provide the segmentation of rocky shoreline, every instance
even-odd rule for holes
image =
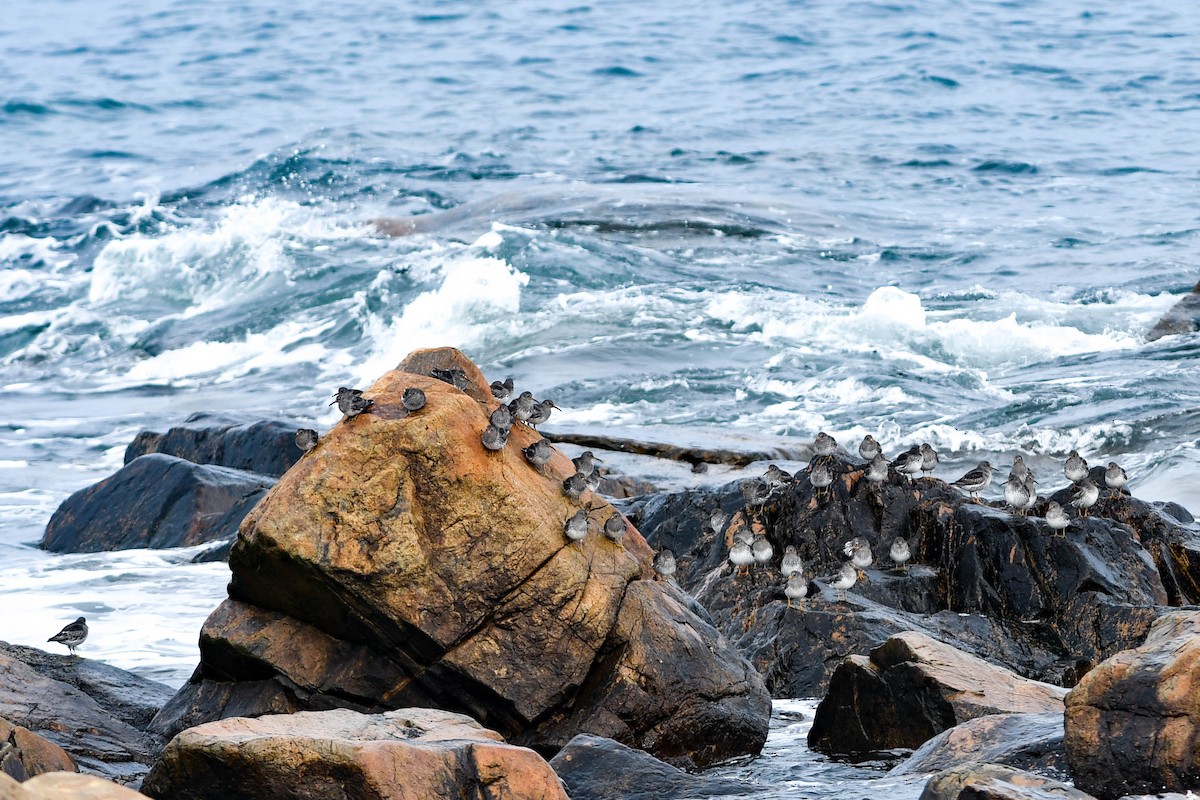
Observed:
[[[829,458],[833,484],[815,488],[803,473],[760,502],[748,503],[745,483],[669,493],[617,476],[574,500],[560,490],[575,466],[561,453],[536,469],[520,453],[542,435],[518,423],[498,452],[479,447],[479,436],[497,406],[480,371],[457,350],[418,351],[364,392],[371,411],[336,424],[307,455],[292,444],[295,424],[198,415],[164,433],[142,432],[131,444],[120,472],[66,500],[48,525],[43,547],[62,552],[211,544],[207,558],[228,558],[233,575],[228,596],[200,631],[201,662],[179,693],[89,660],[0,645],[0,754],[0,796],[75,796],[41,780],[65,769],[128,785],[155,797],[326,797],[334,786],[345,797],[712,797],[762,794],[760,787],[704,776],[704,768],[762,750],[773,697],[823,697],[808,737],[811,748],[838,758],[906,757],[896,773],[934,773],[922,797],[1070,795],[1103,799],[1200,788],[1200,527],[1185,509],[1114,493],[1057,536],[1038,515],[1054,491],[1026,517],[968,499],[941,480],[890,475],[880,484],[863,480],[866,464],[841,452]],[[843,601],[829,585],[847,541],[863,538],[875,562]],[[735,536],[744,529],[771,543],[772,558],[736,576],[728,560]],[[804,605],[789,604],[778,565],[786,547],[794,548],[808,568]],[[564,539],[563,522],[583,508],[592,529],[579,544]],[[656,579],[651,559],[667,547],[679,566],[671,580]],[[904,569],[886,568],[895,537],[906,539],[914,556]],[[401,395],[412,386],[425,392],[425,408],[406,411]],[[616,540],[598,530],[619,511],[626,523]],[[462,370],[461,386],[429,377],[434,370]],[[714,530],[715,508],[730,521]]]

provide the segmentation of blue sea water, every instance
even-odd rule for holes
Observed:
[[[0,618],[0,639],[36,644],[81,612],[94,622],[90,654],[180,684],[195,663],[195,631],[224,592],[225,567],[186,564],[188,552],[50,557],[30,547],[63,497],[111,473],[136,430],[163,427],[195,411],[241,411],[332,424],[326,397],[337,384],[366,384],[417,346],[457,345],[495,377],[510,376],[565,408],[554,427],[684,444],[794,448],[823,428],[851,447],[868,431],[890,452],[927,439],[942,451],[942,477],[1021,452],[1043,474],[1056,476],[1069,449],[1126,465],[1135,494],[1200,508],[1198,335],[1143,342],[1145,332],[1199,276],[1200,6],[1184,2],[962,1],[548,4],[544,2],[399,4],[33,0],[8,0],[0,15],[0,582],[22,611]],[[625,464],[668,486],[737,476],[719,468],[703,479],[652,460]],[[412,220],[413,236],[382,237],[373,219]]]

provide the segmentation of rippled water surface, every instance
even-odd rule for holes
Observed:
[[[0,579],[18,611],[0,618],[0,638],[34,645],[82,612],[94,628],[84,653],[179,684],[192,669],[198,625],[224,594],[225,566],[187,564],[190,552],[48,556],[31,547],[62,498],[114,471],[131,436],[202,410],[242,411],[331,425],[326,396],[338,383],[367,383],[417,346],[452,345],[564,407],[555,428],[687,444],[796,447],[824,428],[850,446],[869,431],[890,451],[927,439],[941,450],[945,478],[986,457],[1004,464],[1019,450],[1049,475],[1072,447],[1096,462],[1122,461],[1137,495],[1199,507],[1197,335],[1143,342],[1146,330],[1197,278],[1200,87],[1200,6],[1175,2],[813,2],[686,5],[618,0],[600,5],[438,2],[390,7],[319,3],[14,0],[0,20]],[[668,486],[695,480],[684,471],[643,461],[628,463]],[[372,220],[396,218],[412,235],[381,237]]]

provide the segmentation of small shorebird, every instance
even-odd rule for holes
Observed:
[[[1014,513],[1023,515],[1029,499],[1029,491],[1023,479],[1011,474],[1004,484],[1004,498]]]
[[[497,401],[502,402],[508,399],[512,395],[514,388],[514,380],[510,377],[502,382],[498,380],[494,381],[490,384],[490,390],[493,396]]]
[[[796,546],[788,545],[785,549],[781,562],[781,572],[786,577],[803,571],[803,562],[796,550]]]
[[[922,473],[929,473],[929,475],[923,475],[923,477],[928,477],[936,467],[938,463],[938,454],[930,444],[926,443],[921,443],[919,451],[922,457],[920,469]]]
[[[1061,531],[1065,530],[1069,524],[1068,516],[1060,504],[1055,501],[1050,501],[1047,506],[1045,513],[1045,519],[1049,528],[1057,535]]]
[[[1087,477],[1089,472],[1089,468],[1086,460],[1081,457],[1076,450],[1071,450],[1069,453],[1064,465],[1064,476],[1073,483],[1078,483]]]
[[[746,481],[742,486],[742,491],[744,499],[748,507],[754,506],[760,509],[765,505],[770,493],[769,487],[762,481],[757,479]]]
[[[677,569],[676,560],[671,550],[667,549],[662,549],[654,557],[652,564],[657,580],[669,580],[675,573]]]
[[[781,489],[789,483],[792,479],[792,475],[771,463],[762,477],[762,480],[766,482],[771,492]]]
[[[708,520],[709,528],[716,534],[720,535],[724,530],[730,515],[718,506],[712,510]]]
[[[735,543],[740,542],[750,547],[752,546],[755,535],[747,528],[741,528],[733,534],[733,540]]]
[[[1025,504],[1024,511],[1027,512],[1033,508],[1037,501],[1037,481],[1032,472],[1028,472],[1023,482],[1024,487],[1027,494],[1027,498]]]
[[[572,459],[572,461],[577,471],[590,476],[595,469],[595,463],[602,460],[595,457],[593,452],[589,450]]]
[[[586,536],[588,529],[588,511],[584,509],[580,509],[566,521],[564,528],[565,535],[571,542],[581,542]]]
[[[736,575],[742,575],[745,568],[754,563],[754,558],[751,545],[741,540],[735,540],[729,552],[729,560],[736,568]]]
[[[520,395],[509,403],[509,407],[512,412],[514,417],[519,421],[526,422],[530,417],[533,411],[536,402],[531,392],[527,391],[523,391]]]
[[[854,566],[851,562],[848,561],[843,564],[838,573],[829,583],[830,588],[835,589],[835,597],[839,600],[846,600],[846,591],[853,587],[857,583],[858,575]]]
[[[813,448],[815,456],[820,457],[825,457],[832,456],[836,453],[837,447],[837,443],[835,439],[821,430],[815,438]]]
[[[859,445],[858,452],[863,459],[868,462],[872,462],[877,455],[882,455],[881,447],[871,434],[867,434]]]
[[[402,394],[401,402],[406,411],[412,413],[420,410],[426,406],[426,396],[423,390],[417,387],[407,387]]]
[[[550,418],[552,410],[556,409],[560,410],[551,399],[544,399],[539,403],[535,403],[528,417],[525,422],[532,427],[542,424]]]
[[[344,414],[348,413],[351,401],[354,397],[359,397],[363,394],[362,390],[345,387],[339,387],[335,395],[335,399],[329,405],[337,405],[340,411]]]
[[[803,610],[803,601],[807,594],[808,590],[807,581],[800,572],[796,572],[787,576],[784,592],[787,599],[788,608],[794,607],[792,602],[796,600],[800,601],[800,609]]]
[[[457,367],[452,367],[447,369],[435,368],[431,370],[431,376],[437,379],[450,384],[465,392],[470,386],[470,382],[465,371]]]
[[[850,559],[850,563],[858,570],[860,576],[865,577],[865,570],[873,564],[873,553],[869,542],[864,537],[855,537],[845,543],[843,550],[844,554]]]
[[[508,432],[489,423],[482,434],[481,438],[483,446],[490,451],[498,451],[503,449],[507,442],[508,438]]]
[[[513,423],[513,418],[512,413],[507,406],[502,405],[492,411],[489,417],[490,424],[505,431],[511,430]]]
[[[316,446],[318,442],[318,434],[316,430],[302,428],[297,430],[295,437],[295,443],[298,448],[302,450],[304,454],[311,452]]]
[[[830,494],[829,489],[833,481],[833,477],[828,467],[823,461],[819,463],[810,463],[809,480],[814,490],[814,497],[819,493]]]
[[[774,555],[773,547],[769,540],[762,534],[755,536],[751,546],[752,554],[755,563],[760,564],[768,564]]]
[[[623,538],[626,532],[626,523],[620,512],[615,511],[605,522],[603,528],[605,535],[616,542],[620,542]]]
[[[1022,456],[1019,454],[1014,457],[1012,466],[1010,470],[1009,477],[1017,477],[1020,481],[1024,482],[1026,477],[1030,474],[1030,470],[1025,464]]]
[[[872,459],[866,471],[865,477],[868,482],[874,484],[880,484],[887,481],[888,475],[889,463],[880,451]]]
[[[896,458],[891,465],[898,472],[907,476],[911,479],[915,475],[921,471],[924,462],[924,458],[920,450],[920,446],[913,446],[907,451]]]
[[[1081,517],[1087,516],[1087,511],[1099,500],[1099,487],[1090,477],[1086,477],[1081,481],[1075,484],[1072,495],[1071,505],[1077,509]]]
[[[907,540],[902,537],[898,536],[894,540],[889,551],[889,555],[891,559],[900,570],[907,570],[906,563],[911,557],[911,551]]]
[[[563,490],[563,494],[572,500],[578,500],[586,487],[586,477],[579,473],[577,473],[564,480],[562,484]]]
[[[990,485],[993,475],[993,468],[989,461],[983,460],[974,468],[957,480],[951,483],[951,485],[967,491],[973,501],[978,502],[978,494]]]
[[[553,449],[549,440],[542,438],[521,450],[529,464],[536,468],[540,468],[550,461],[553,453]]]
[[[603,476],[598,468],[594,468],[591,473],[585,477],[585,485],[587,489],[594,492],[598,490]]]
[[[1128,480],[1125,470],[1115,462],[1109,462],[1104,474],[1105,482],[1110,491],[1110,497],[1114,498],[1119,496],[1122,490],[1126,485]]]
[[[346,419],[352,419],[365,412],[369,411],[374,406],[374,400],[363,397],[360,395],[354,395],[349,399],[348,408],[342,410]]]
[[[89,632],[85,617],[81,616],[71,623],[62,628],[60,632],[49,638],[46,642],[58,642],[66,645],[69,649],[71,655],[75,655],[75,649],[86,640]]]

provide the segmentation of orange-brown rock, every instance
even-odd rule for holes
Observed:
[[[922,634],[909,631],[895,635],[871,651],[869,657],[850,656],[837,668],[831,680],[828,694],[818,706],[809,735],[809,745],[820,752],[851,755],[896,748],[916,748],[937,734],[967,720],[998,713],[1062,712],[1066,689],[1030,680]]]
[[[762,748],[770,703],[758,674],[702,618],[702,613],[678,590],[650,579],[651,550],[632,524],[619,544],[599,530],[615,509],[591,491],[575,502],[563,496],[561,482],[575,470],[559,452],[541,471],[529,465],[520,450],[541,435],[517,423],[504,450],[490,453],[479,440],[495,404],[478,369],[455,350],[415,352],[398,370],[387,373],[364,393],[376,402],[370,412],[335,425],[247,517],[231,556],[230,598],[208,619],[201,634],[202,661],[195,677],[156,719],[155,730],[172,735],[185,727],[223,717],[341,707],[373,712],[407,706],[431,706],[467,713],[518,743],[553,752],[580,731],[608,735],[677,763],[700,765]],[[593,530],[581,544],[567,544],[562,525],[580,506],[590,509]],[[467,393],[427,375],[432,369],[458,367],[474,382]],[[427,406],[409,415],[399,400],[409,385],[425,390]]]
[[[34,777],[21,784],[0,773],[0,800],[144,800],[144,796],[130,789],[95,776],[68,772],[49,772]]]
[[[78,771],[75,763],[62,748],[27,729],[0,718],[0,771],[20,782],[39,774],[55,771]]]
[[[1066,756],[1077,786],[1105,800],[1129,794],[1155,794],[1165,791],[1180,792],[1200,788],[1200,612],[1192,610],[1170,611],[1155,620],[1143,645],[1112,656],[1086,674],[1066,698]]]
[[[503,737],[460,714],[428,709],[405,709],[372,716],[343,709],[267,716],[255,719],[231,718],[191,728],[174,737],[142,786],[148,796],[184,800],[224,800],[233,796],[247,800],[323,800],[332,796],[352,800],[423,800],[442,797],[475,800],[568,800],[554,771],[536,752],[504,743]]]

